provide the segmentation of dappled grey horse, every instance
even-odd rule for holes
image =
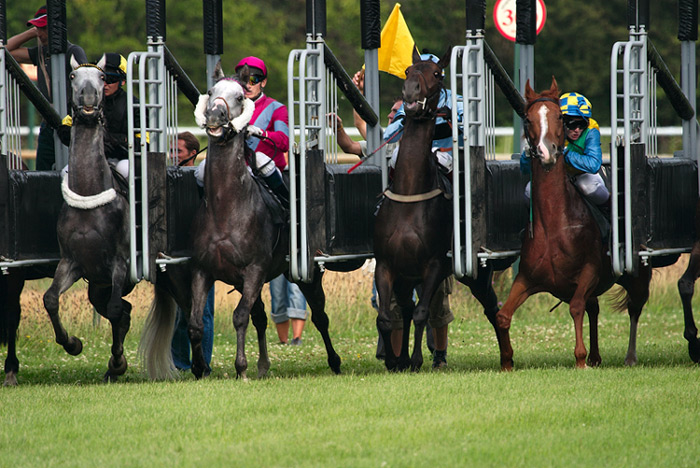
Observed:
[[[61,322],[59,314],[59,296],[81,277],[89,283],[88,298],[99,314],[108,319],[112,327],[113,343],[105,380],[114,380],[126,371],[127,363],[123,353],[123,342],[130,325],[131,304],[121,298],[132,290],[134,285],[128,277],[129,240],[128,205],[126,199],[115,190],[115,183],[103,149],[104,128],[103,123],[104,63],[104,55],[97,65],[79,64],[72,58],[73,71],[70,76],[72,89],[72,123],[68,173],[63,179],[61,188],[65,202],[59,216],[57,230],[61,256],[52,284],[45,294],[43,300],[55,332],[56,341],[71,355],[78,355],[82,350],[82,340],[68,334]]]
[[[216,279],[232,285],[242,296],[233,314],[233,322],[237,336],[237,349],[235,365],[237,376],[245,378],[248,365],[245,353],[245,336],[250,318],[257,331],[259,347],[258,376],[265,376],[270,365],[265,334],[267,319],[260,295],[264,283],[288,271],[289,237],[289,224],[275,221],[261,194],[261,188],[246,164],[246,129],[254,111],[254,103],[245,97],[244,88],[248,84],[249,72],[247,65],[240,69],[238,75],[226,78],[218,63],[214,73],[216,83],[200,100],[195,112],[197,124],[206,128],[209,139],[205,177],[204,198],[192,224],[193,255],[190,262],[192,273],[191,289],[192,303],[188,330],[192,348],[192,372],[198,378],[202,377],[205,367],[201,344],[203,332],[202,314],[207,294]],[[328,355],[329,366],[337,374],[340,370],[340,358],[333,348],[328,332],[328,318],[325,312],[325,296],[321,285],[322,273],[316,267],[312,283],[298,283],[312,310],[312,320],[322,335]],[[167,328],[154,320],[148,323],[144,333]],[[167,314],[160,314],[162,321],[167,322]],[[163,344],[160,354],[165,353]]]

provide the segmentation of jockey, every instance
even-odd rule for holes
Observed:
[[[288,112],[286,106],[263,93],[264,88],[267,83],[267,69],[264,61],[251,55],[239,61],[235,68],[236,73],[246,64],[249,69],[250,75],[244,97],[251,99],[256,106],[247,129],[248,137],[246,141],[247,146],[256,153],[255,172],[260,175],[271,190],[283,201],[288,202],[289,198],[288,189],[284,183],[281,171],[286,170],[288,166],[285,155],[289,148]],[[205,160],[197,168],[196,175],[199,185],[203,186]]]
[[[434,137],[432,145],[432,149],[443,172],[448,173],[452,172],[452,129],[450,124],[452,105],[450,90],[442,88],[440,92],[440,96],[438,104],[438,109],[441,114],[443,109],[448,115],[440,115],[436,118]],[[384,141],[387,143],[397,143],[403,132],[405,113],[404,104],[401,104],[392,121],[387,127],[384,132]],[[439,58],[432,54],[421,54],[420,58],[424,61],[430,60],[435,63],[439,63]],[[391,157],[389,164],[391,168],[395,167],[398,151],[397,147]],[[462,101],[458,102],[458,120],[462,121],[463,111]]]
[[[593,204],[599,206],[606,206],[611,196],[599,172],[602,164],[602,156],[599,127],[597,122],[592,118],[592,106],[588,99],[576,92],[564,93],[560,98],[560,106],[563,117],[566,139],[564,154],[567,170],[571,176],[572,180],[584,196]],[[530,173],[530,159],[526,148],[521,154],[520,163],[521,171],[526,174]],[[530,184],[528,183],[525,190],[526,197],[530,199]]]

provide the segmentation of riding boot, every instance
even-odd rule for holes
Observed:
[[[281,173],[277,169],[268,175],[263,177],[263,179],[267,185],[274,193],[280,200],[284,205],[289,206],[289,191],[283,180]]]
[[[597,206],[599,210],[605,217],[608,221],[611,221],[611,202],[612,196],[609,196],[607,200],[601,204]]]

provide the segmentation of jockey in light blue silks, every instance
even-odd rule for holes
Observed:
[[[448,173],[452,171],[452,129],[449,122],[451,115],[452,104],[451,99],[451,91],[444,88],[440,92],[440,96],[438,104],[438,109],[444,109],[447,115],[439,114],[436,120],[434,137],[432,145],[432,149],[443,172]],[[405,111],[403,103],[398,110],[393,120],[387,127],[384,132],[384,141],[387,143],[398,143],[403,132]],[[431,60],[435,63],[439,63],[439,58],[432,54],[423,54],[420,56],[423,61]],[[398,146],[391,156],[389,166],[394,169],[398,152]],[[462,103],[460,100],[457,112],[459,121],[462,121],[463,111]]]
[[[597,122],[592,118],[592,107],[587,98],[576,92],[564,93],[560,98],[560,105],[563,116],[566,138],[564,153],[567,170],[575,184],[583,195],[596,206],[607,205],[610,195],[599,172],[602,164],[602,156],[599,127]],[[527,148],[521,153],[520,164],[521,171],[526,174],[530,173],[530,160]],[[526,197],[530,199],[530,183],[528,183],[525,190]]]

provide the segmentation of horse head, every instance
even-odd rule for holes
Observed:
[[[413,63],[406,71],[406,79],[403,86],[402,94],[406,115],[419,119],[423,118],[430,119],[436,116],[440,93],[443,88],[444,69],[449,65],[451,47],[437,63],[430,59],[424,60],[414,47],[413,54]]]
[[[201,95],[195,110],[195,120],[200,127],[205,128],[207,133],[210,137],[224,141],[245,129],[251,118],[254,110],[254,103],[245,97],[245,92],[249,76],[249,70],[247,65],[242,67],[237,74],[231,77],[225,77],[219,61],[215,68],[213,76],[216,82],[206,95]]]
[[[97,65],[87,64],[78,64],[74,57],[71,55],[71,66],[73,70],[70,75],[72,91],[72,98],[73,118],[77,118],[89,121],[98,120],[101,114],[104,92],[105,75],[103,70],[106,62],[104,55]]]
[[[550,89],[538,94],[532,89],[528,80],[526,84],[525,98],[527,103],[525,108],[524,131],[529,148],[530,158],[539,159],[545,170],[549,170],[557,161],[563,150],[565,135],[563,125],[563,119],[559,102],[559,89],[556,81],[553,76]]]

